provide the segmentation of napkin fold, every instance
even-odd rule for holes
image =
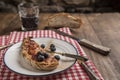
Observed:
[[[68,70],[61,72],[57,74],[50,75],[41,77],[33,77],[20,75],[13,72],[8,69],[3,62],[3,55],[5,54],[5,50],[1,50],[0,53],[0,73],[3,73],[0,76],[0,80],[40,80],[38,79],[43,80],[49,80],[47,79],[52,80],[89,80],[89,78],[86,73],[82,68],[77,62],[70,68]],[[68,42],[74,46],[79,54],[80,55],[84,56],[88,57],[87,56],[79,44],[74,40],[70,38],[66,37],[65,37],[54,32],[50,30],[35,30],[35,31],[19,32],[15,31],[10,33],[10,35],[8,36],[1,36],[0,39],[0,45],[3,45],[11,43],[18,42],[23,40],[23,38],[27,37],[31,37],[35,38],[44,37],[56,38],[62,40],[64,40]],[[84,63],[98,76],[100,80],[104,80],[103,78],[94,65],[91,60],[88,60],[88,61]],[[71,34],[71,33],[68,27],[64,28],[60,28],[59,30],[69,34]]]

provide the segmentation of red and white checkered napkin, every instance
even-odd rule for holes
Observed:
[[[7,44],[7,40],[9,36],[7,35],[3,36],[0,36],[0,45],[6,45]],[[1,66],[3,57],[3,53],[6,51],[2,50],[0,52],[0,74],[1,72]],[[0,76],[1,78],[1,73]]]
[[[50,75],[41,77],[33,77],[20,75],[15,73],[11,71],[7,68],[5,66],[3,62],[2,62],[0,66],[1,68],[0,72],[3,73],[0,76],[2,77],[0,77],[1,79],[0,80],[49,80],[47,79],[52,80],[89,80],[89,78],[83,68],[81,68],[81,65],[76,62],[71,68],[65,71],[61,72],[57,74]],[[11,32],[11,33],[8,39],[3,37],[1,38],[0,39],[1,43],[4,44],[7,39],[8,43],[18,42],[22,40],[25,37],[31,36],[35,38],[44,37],[50,37],[59,39],[64,40],[70,43],[75,46],[75,47],[77,50],[80,56],[81,55],[86,56],[86,55],[80,46],[77,42],[67,37],[62,36],[52,31],[48,30],[37,30],[37,31],[21,32]],[[93,70],[100,79],[100,80],[104,80],[103,79],[101,75],[95,67],[91,60],[87,61],[86,63],[90,68],[91,69]],[[60,30],[65,32],[69,34],[71,34],[70,30],[68,29],[70,28],[61,28]],[[2,55],[0,57],[3,56],[4,53],[1,52]]]

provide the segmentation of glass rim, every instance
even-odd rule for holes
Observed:
[[[19,8],[29,8],[34,7],[38,7],[40,6],[36,3],[28,2],[23,2],[19,4],[18,7]]]

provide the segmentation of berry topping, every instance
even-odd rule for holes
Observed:
[[[51,43],[50,48],[55,47],[55,46],[56,45],[52,44]]]
[[[43,57],[43,53],[39,51],[38,53],[37,51],[37,56],[42,55]]]
[[[60,56],[59,55],[55,55],[54,57],[55,59],[60,60]]]
[[[45,58],[44,56],[40,55],[38,55],[36,60],[39,62],[43,61]]]
[[[54,52],[55,50],[56,52],[56,48],[54,44],[51,44],[50,46],[50,50]]]
[[[48,58],[50,56],[46,53],[45,53],[42,55],[46,58]]]
[[[45,44],[41,44],[41,48],[45,48]]]
[[[50,50],[54,52],[55,50],[56,52],[56,48],[55,47],[51,47]]]

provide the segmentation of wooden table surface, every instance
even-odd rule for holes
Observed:
[[[107,56],[103,56],[99,54],[98,53],[88,49],[82,46],[82,47],[91,60],[92,60],[96,67],[102,75],[105,80],[120,80],[120,14],[118,13],[99,13],[85,14],[81,14],[75,13],[77,14],[72,14],[70,15],[76,16],[81,18],[83,23],[81,27],[79,29],[75,29],[72,31],[73,35],[80,38],[84,38],[89,40],[97,44],[104,45],[102,46],[110,47],[111,49],[111,53]],[[14,14],[2,13],[0,13],[0,35],[2,35],[9,34],[11,31],[20,30],[20,23],[18,15]],[[40,30],[42,25],[43,26],[45,21],[48,17],[49,16],[53,14],[51,13],[41,13],[40,16],[40,21],[39,28]]]

